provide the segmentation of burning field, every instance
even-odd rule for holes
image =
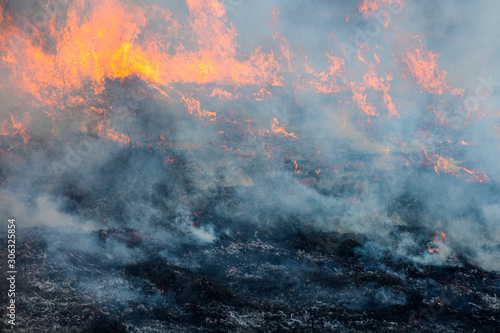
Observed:
[[[431,0],[326,0],[304,1],[268,0],[0,0],[0,238],[1,332],[467,332],[499,332],[500,323],[500,79],[498,1]]]

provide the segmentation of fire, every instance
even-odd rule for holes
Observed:
[[[272,50],[265,54],[259,47],[246,55],[240,54],[236,38],[238,34],[234,26],[228,22],[223,5],[215,0],[204,1],[186,0],[190,16],[187,26],[181,25],[173,13],[157,6],[137,5],[123,0],[74,0],[67,5],[66,15],[55,15],[43,29],[23,30],[18,22],[22,22],[22,18],[8,17],[0,22],[0,51],[3,65],[10,70],[10,81],[15,87],[16,93],[30,95],[34,98],[31,102],[37,106],[50,108],[46,113],[56,127],[59,118],[70,117],[72,112],[79,113],[90,120],[98,114],[103,124],[95,128],[101,137],[129,145],[131,139],[107,122],[111,108],[106,100],[106,84],[111,81],[137,77],[150,85],[161,97],[170,102],[183,103],[188,113],[202,120],[216,121],[217,113],[203,108],[200,99],[190,94],[179,94],[171,85],[176,83],[232,85],[237,88],[243,86],[259,86],[259,92],[254,94],[255,99],[264,101],[272,97],[268,87],[282,85],[282,77],[278,74],[280,67]],[[1,123],[1,135],[21,135],[25,143],[29,140],[29,116],[25,115],[20,122],[12,116],[11,123]],[[230,100],[241,98],[241,93],[214,88],[210,96]],[[275,124],[272,130],[285,136],[297,137]],[[291,58],[285,39],[281,37],[285,57]],[[149,25],[154,25],[155,29],[148,29]]]
[[[430,245],[426,245],[428,246],[428,250],[430,253],[434,253],[439,252],[439,249],[437,248],[431,248]]]
[[[432,165],[436,173],[436,174],[440,175],[441,170],[446,174],[452,174],[458,178],[462,178],[468,182],[474,182],[485,183],[489,181],[489,177],[485,173],[481,171],[477,171],[469,170],[463,167],[457,165],[453,158],[445,158],[436,154],[429,154],[425,151],[424,153],[427,160],[423,164]]]
[[[424,45],[418,40],[418,36],[414,36],[414,44],[408,50],[403,58],[403,62],[407,65],[410,73],[415,80],[426,92],[434,94],[441,95],[446,91],[453,95],[463,95],[465,90],[449,87],[447,81],[447,72],[438,68],[437,62],[439,58],[439,55],[424,49]]]
[[[299,169],[298,164],[296,161],[293,161],[295,173],[299,174],[301,171],[301,169]]]
[[[99,124],[95,128],[99,136],[107,138],[117,143],[123,144],[128,146],[130,142],[130,138],[127,134],[121,133],[112,128],[107,125]]]
[[[302,66],[305,71],[304,77],[299,77],[299,82],[296,88],[307,91],[313,91],[317,93],[326,94],[338,93],[347,89],[345,85],[345,59],[328,54],[324,54],[328,59],[328,71],[321,72],[316,70],[310,65],[307,63],[303,63]]]
[[[173,13],[156,7],[151,9],[116,0],[91,1],[75,0],[68,5],[67,18],[61,23],[59,17],[51,22],[46,30],[30,35],[17,27],[10,20],[4,24],[1,48],[4,55],[3,61],[12,71],[12,79],[43,104],[64,106],[65,98],[74,91],[90,86],[95,94],[101,94],[105,89],[106,79],[121,79],[132,76],[138,76],[146,81],[165,86],[175,82],[207,83],[212,82],[247,85],[266,82],[277,85],[281,84],[273,54],[265,54],[257,49],[245,60],[237,56],[236,29],[231,25],[227,25],[223,6],[215,0],[205,1],[187,0],[191,18],[190,29],[198,36],[198,43],[192,47],[176,43],[176,55],[170,55],[167,51],[170,45],[176,42],[174,34],[178,33],[180,26]],[[144,33],[148,24],[156,22],[159,18],[147,13],[159,11],[161,18],[169,25],[166,37]],[[40,40],[38,34],[44,33],[44,38]]]
[[[82,22],[83,12],[88,6],[83,0],[76,0],[68,8],[67,19],[63,28],[59,30],[55,29],[56,22],[52,21],[45,32],[48,46],[44,44],[44,38],[41,45],[37,45],[35,38],[14,26],[9,26],[8,38],[14,43],[13,38],[22,38],[25,42],[13,44],[16,48],[8,48],[9,45],[2,45],[7,54],[3,59],[11,68],[14,76],[23,88],[48,105],[59,103],[56,99],[77,89],[81,89],[86,84],[90,84],[96,94],[103,92],[105,79],[123,78],[133,74],[139,75],[145,79],[157,82],[160,78],[158,67],[147,54],[146,50],[137,45],[138,34],[145,23],[144,11],[139,9],[134,10],[113,0],[98,2],[94,0],[90,2],[92,10],[87,21]],[[56,46],[50,47],[53,42]]]
[[[297,139],[299,138],[293,133],[288,133],[284,128],[280,126],[280,124],[277,119],[278,118],[274,118],[274,122],[271,128],[272,132],[277,135],[282,135],[286,137],[291,137]]]
[[[351,83],[353,95],[353,102],[357,104],[367,116],[377,116],[375,107],[370,103],[366,101],[367,97],[366,92],[367,89],[372,89],[381,92],[383,100],[389,112],[387,116],[389,118],[393,116],[399,117],[397,109],[389,93],[390,87],[391,87],[390,82],[392,79],[392,75],[388,74],[386,78],[379,78],[373,69],[367,72],[363,77],[363,80],[361,84],[355,83]]]
[[[137,77],[147,88],[134,88],[141,98],[161,99],[182,108],[191,118],[213,128],[223,138],[228,137],[229,129],[239,129],[241,133],[257,139],[269,158],[275,158],[269,143],[264,141],[273,134],[280,137],[300,139],[276,116],[270,129],[251,128],[249,124],[259,123],[249,114],[238,118],[231,110],[213,109],[214,104],[205,102],[216,100],[218,105],[237,100],[267,102],[285,90],[298,96],[305,92],[328,95],[340,103],[338,110],[343,112],[353,106],[371,121],[381,122],[388,118],[397,121],[404,118],[403,108],[395,94],[402,95],[396,82],[401,75],[382,53],[382,47],[361,44],[352,57],[362,68],[348,67],[346,56],[333,50],[322,50],[322,62],[310,62],[307,56],[292,52],[291,42],[277,30],[272,35],[273,47],[247,49],[244,54],[237,42],[238,30],[228,19],[223,4],[216,0],[185,0],[189,15],[187,20],[177,18],[173,12],[158,6],[120,0],[75,0],[68,3],[65,14],[55,14],[43,29],[22,30],[22,19],[0,7],[0,50],[3,66],[9,70],[10,77],[7,83],[30,104],[43,109],[44,114],[29,113],[12,115],[0,124],[0,135],[19,136],[26,145],[33,134],[29,123],[47,115],[53,123],[53,134],[57,126],[63,126],[61,120],[75,117],[96,125],[86,126],[101,137],[125,145],[144,143],[109,120],[115,113],[108,96],[110,82],[125,84]],[[391,57],[405,62],[410,75],[425,92],[438,95],[449,94],[461,98],[463,90],[450,86],[447,72],[438,67],[439,55],[429,50],[414,36],[414,42],[399,56]],[[434,152],[426,153],[424,164],[432,166],[437,174],[451,174],[468,182],[486,182],[490,179],[484,172],[468,169],[450,158],[445,158]],[[361,0],[358,10],[367,18],[385,8],[405,5],[406,0]],[[388,159],[397,155],[398,149],[407,151],[412,148],[410,142],[389,138],[378,146]],[[223,141],[214,143],[224,151],[253,157],[256,152],[248,152]],[[190,143],[171,144],[163,137],[161,146],[187,150],[195,145]],[[276,29],[280,27],[280,8],[275,8],[271,14]],[[445,125],[445,116],[432,108],[441,125]],[[452,140],[458,145],[469,146],[469,142]],[[405,151],[404,164],[411,164]],[[414,150],[430,149],[413,145]]]
[[[189,112],[189,114],[194,114],[201,118],[214,118],[217,116],[216,112],[211,112],[206,110],[202,110],[201,107],[200,101],[189,97],[183,96],[182,98],[185,103],[186,108]]]
[[[444,243],[444,244],[448,244],[447,237],[446,239],[446,234],[442,231],[440,231],[434,235],[432,242],[432,247],[429,243],[427,246],[430,253],[435,253],[439,252],[439,246]]]
[[[374,14],[381,9],[384,8],[391,6],[396,6],[400,7],[404,5],[405,4],[405,0],[362,0],[358,7],[360,13],[361,13],[366,17],[368,17]]]
[[[219,88],[214,88],[216,89],[213,89],[211,95],[210,93],[210,97],[217,97],[221,99],[234,100],[239,98],[242,96],[239,94],[234,94],[230,92]]]
[[[11,125],[8,121],[4,121],[0,127],[0,135],[11,136],[15,135],[19,135],[22,137],[25,144],[29,141],[30,137],[28,131],[27,125],[30,119],[29,115],[25,115],[24,118],[17,122],[15,121],[14,116],[10,113],[10,119]]]

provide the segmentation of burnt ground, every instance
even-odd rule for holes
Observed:
[[[1,332],[276,332],[385,332],[389,331],[458,332],[498,332],[500,325],[500,274],[483,271],[456,255],[447,265],[436,266],[419,264],[396,256],[386,247],[349,234],[317,232],[306,228],[288,228],[277,237],[273,230],[246,231],[223,234],[211,243],[203,245],[184,243],[171,245],[154,235],[141,234],[131,229],[109,229],[84,234],[47,228],[32,228],[19,233],[17,246],[18,266],[16,305],[17,325],[13,330],[6,322],[5,313],[0,325]],[[7,304],[7,286],[3,275],[0,286],[1,303]],[[74,246],[83,239],[87,246]]]

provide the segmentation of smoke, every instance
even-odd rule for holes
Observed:
[[[405,1],[403,6],[366,16],[358,12],[358,1],[317,1],[302,4],[278,1],[224,2],[228,21],[224,25],[237,31],[237,56],[245,60],[257,48],[280,59],[281,85],[232,82],[197,84],[180,80],[163,86],[137,75],[118,79],[106,78],[103,92],[96,94],[87,86],[74,90],[69,97],[90,99],[82,106],[67,105],[65,112],[33,101],[16,86],[5,88],[12,93],[2,93],[1,120],[9,126],[27,117],[30,139],[24,144],[20,131],[1,136],[2,211],[28,226],[72,227],[87,231],[105,228],[131,228],[178,244],[183,243],[210,244],[226,231],[260,230],[278,238],[291,227],[358,234],[420,264],[451,264],[449,258],[457,252],[486,270],[499,270],[499,208],[495,201],[498,190],[498,130],[496,126],[498,67],[497,2]],[[166,56],[182,53],[178,39],[184,40],[186,50],[201,47],[195,32],[187,31],[195,18],[193,3],[152,1],[137,6],[154,5],[171,10],[181,28],[173,29],[172,45],[164,51]],[[443,80],[428,86],[412,71],[408,53],[422,46],[420,61],[439,55],[430,75]],[[391,304],[404,304],[404,298],[390,291],[376,290],[364,302],[389,298]],[[5,12],[15,13],[19,23],[35,5],[9,2]],[[432,243],[432,233],[445,231],[448,243],[441,246],[437,255],[428,252],[427,243]],[[154,20],[144,25],[136,40],[143,39],[166,23]],[[219,88],[238,98],[213,98],[213,89]],[[287,61],[279,47],[288,43],[293,56]],[[276,121],[289,136],[273,133]],[[490,182],[474,183],[483,171]],[[106,109],[104,113],[88,113],[86,108]],[[96,129],[108,127],[117,132],[104,134]],[[217,117],[205,117],[203,111],[216,112]],[[11,74],[2,74],[3,83],[12,79]],[[58,102],[69,103],[68,95]],[[130,139],[113,141],[112,136]],[[345,298],[355,292],[346,290]],[[398,115],[391,114],[393,104]]]

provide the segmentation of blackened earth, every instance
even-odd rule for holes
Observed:
[[[9,326],[4,312],[0,327],[1,332],[272,332],[385,332],[389,331],[460,332],[498,332],[500,325],[500,274],[481,270],[457,255],[444,265],[425,266],[396,256],[387,248],[351,234],[317,232],[303,227],[291,227],[279,230],[250,230],[223,234],[214,241],[204,245],[186,243],[169,246],[152,235],[141,234],[131,229],[107,229],[85,234],[60,231],[48,228],[32,228],[18,234],[18,267],[15,328]],[[75,241],[85,239],[96,248],[75,251]],[[7,304],[7,285],[3,274],[0,286],[1,304]],[[2,264],[7,253],[2,250]]]

